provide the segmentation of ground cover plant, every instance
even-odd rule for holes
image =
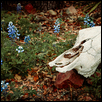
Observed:
[[[3,10],[3,8],[2,7],[1,14],[1,96],[2,100],[11,101],[9,100],[14,101],[19,100],[22,98],[28,100],[26,99],[31,99],[34,101],[36,100],[36,96],[40,97],[42,91],[38,88],[42,87],[45,91],[44,92],[43,90],[43,95],[47,95],[47,88],[49,86],[49,81],[51,81],[52,85],[51,87],[54,87],[51,79],[56,80],[54,79],[55,77],[57,72],[55,71],[55,67],[49,68],[48,63],[52,60],[54,59],[66,50],[70,49],[74,44],[78,33],[74,33],[72,29],[70,30],[64,30],[66,21],[67,20],[60,18],[64,15],[62,15],[54,20],[52,25],[51,25],[53,29],[52,28],[53,33],[51,34],[47,31],[42,32],[43,27],[41,22],[39,23],[35,23],[36,17],[32,15],[34,14],[29,14],[27,15],[22,13],[20,6],[22,5],[18,4],[17,11],[12,12]],[[90,17],[88,13],[84,13],[84,17],[79,17],[78,21],[81,27],[80,29],[95,26],[94,19],[95,18]],[[86,92],[92,91],[92,92],[96,93],[96,94],[101,92],[99,91],[101,87],[99,81],[101,80],[100,77],[95,76],[95,78],[92,78],[93,83],[94,83],[89,90],[87,88]],[[30,80],[34,80],[34,84],[36,84],[36,88],[32,88],[32,87],[28,85],[24,85],[20,86],[16,84],[16,82],[20,83],[19,79],[20,80],[23,80],[24,78],[29,76],[29,81]],[[48,85],[44,83],[47,81],[45,80],[47,76],[51,78],[47,80]],[[33,73],[34,77],[33,79],[30,77],[30,75],[32,76],[31,72]],[[16,74],[18,76],[16,81],[15,78],[14,80]],[[100,98],[100,94],[95,96],[99,98]],[[55,87],[52,92],[53,92],[57,90]],[[47,24],[47,27],[49,27],[49,24]],[[91,89],[94,88],[94,91],[92,90]],[[62,34],[63,32],[64,31],[64,35]],[[65,94],[63,93],[62,97]],[[38,83],[37,85],[36,83],[37,81]],[[44,97],[41,98],[44,99]]]

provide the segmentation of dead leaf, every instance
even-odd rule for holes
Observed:
[[[56,81],[56,76],[53,76],[53,77],[52,81]]]
[[[42,88],[47,89],[47,86],[45,85],[42,86],[44,87]]]
[[[46,89],[45,91],[44,89],[43,95],[46,95],[47,93]]]
[[[38,79],[38,75],[37,75],[36,76],[35,75],[33,79],[36,83]]]
[[[29,73],[28,76],[26,78],[32,82],[33,82],[33,78]]]
[[[18,81],[18,82],[22,81],[21,78],[22,77],[17,74],[15,74],[14,79]]]

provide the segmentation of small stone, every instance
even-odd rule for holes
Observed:
[[[42,12],[39,13],[44,16],[44,13]]]
[[[77,14],[77,10],[72,6],[70,6],[66,11],[67,14]]]
[[[58,14],[54,11],[53,10],[49,10],[49,14],[53,15],[54,16]]]

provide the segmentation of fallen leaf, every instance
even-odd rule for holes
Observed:
[[[57,88],[54,88],[53,91],[56,92],[57,90]]]
[[[32,82],[33,82],[33,78],[29,73],[28,76],[26,78]]]
[[[35,75],[33,79],[36,83],[38,79],[38,75],[37,75],[36,76]]]
[[[44,87],[42,88],[47,89],[47,86],[45,85],[42,86]]]
[[[44,89],[43,95],[46,95],[47,93],[46,89],[45,91]]]
[[[14,79],[19,82],[22,81],[21,78],[22,77],[17,74],[15,74]]]
[[[37,95],[33,94],[33,97]]]
[[[53,77],[52,81],[56,81],[56,76],[53,76]]]

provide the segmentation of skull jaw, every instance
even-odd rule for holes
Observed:
[[[85,60],[85,59],[87,55],[87,53],[84,53],[83,55],[83,53],[71,63],[68,65],[61,68],[62,67],[56,67],[56,71],[63,73],[67,73],[66,72],[74,69],[78,71],[77,72],[87,78],[88,77],[90,77],[93,73],[94,75],[94,73],[96,70],[98,66],[101,62],[101,56],[100,58],[101,54],[97,54],[97,56],[95,58],[91,55],[87,56],[90,58],[89,61],[89,63],[87,63],[88,60]],[[83,60],[80,59],[84,58],[83,59]]]

